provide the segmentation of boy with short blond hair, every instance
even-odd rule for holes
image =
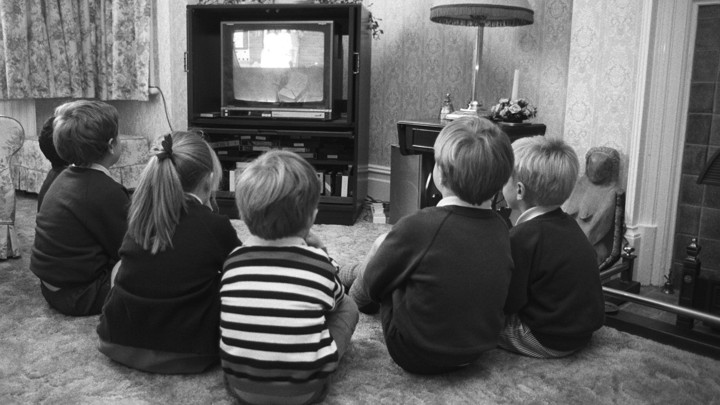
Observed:
[[[389,233],[378,238],[365,262],[349,271],[350,294],[363,312],[376,312],[379,305],[386,344],[392,359],[405,370],[416,374],[436,374],[457,370],[475,361],[484,352],[496,347],[498,335],[503,327],[503,309],[512,266],[507,225],[501,217],[491,209],[491,200],[507,180],[513,168],[513,152],[508,138],[493,122],[477,117],[465,117],[446,124],[434,143],[435,162],[432,178],[444,198],[434,207],[428,207],[400,219]]]
[[[301,404],[323,400],[328,388],[328,378],[334,372],[347,349],[359,317],[355,303],[345,295],[345,291],[337,276],[337,269],[310,229],[315,220],[320,191],[314,168],[304,159],[292,152],[274,150],[265,153],[250,164],[239,177],[236,188],[236,201],[240,215],[251,234],[244,244],[231,253],[225,262],[221,284],[221,337],[220,346],[222,367],[229,391],[243,403],[270,403]]]
[[[41,281],[41,291],[48,304],[65,315],[80,316],[99,314],[110,287],[110,276],[113,267],[119,259],[118,251],[127,228],[127,214],[129,206],[129,198],[127,190],[110,176],[109,168],[117,162],[123,150],[118,133],[118,113],[114,107],[101,101],[77,100],[60,105],[55,112],[53,139],[58,155],[72,165],[60,173],[45,194],[36,219],[36,233],[30,261],[30,269]]]
[[[505,349],[538,358],[553,358],[569,355],[584,347],[589,341],[593,332],[601,327],[604,321],[604,301],[594,249],[574,219],[563,212],[560,206],[571,194],[578,176],[579,162],[573,149],[561,140],[537,136],[518,140],[514,143],[515,165],[513,174],[503,189],[503,195],[509,206],[520,214],[510,232],[513,259],[515,264],[505,307],[506,325],[500,337],[499,346]]]

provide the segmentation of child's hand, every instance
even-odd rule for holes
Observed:
[[[327,254],[327,249],[323,243],[319,238],[317,235],[316,235],[311,231],[309,231],[307,237],[306,235],[305,241],[309,246],[321,249],[325,251]]]

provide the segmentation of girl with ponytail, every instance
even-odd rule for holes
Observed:
[[[190,132],[174,132],[163,137],[143,172],[138,186],[133,195],[129,212],[128,229],[119,253],[121,260],[113,272],[113,286],[104,305],[97,330],[100,340],[98,349],[109,358],[132,368],[155,373],[199,373],[218,363],[219,319],[219,284],[223,263],[230,252],[241,244],[228,217],[212,212],[212,195],[222,176],[220,164],[210,145],[197,134]]]

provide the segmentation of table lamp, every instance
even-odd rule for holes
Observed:
[[[469,106],[469,110],[476,109],[481,105],[477,101],[478,77],[481,59],[484,27],[504,27],[530,25],[534,23],[534,12],[530,7],[528,0],[436,0],[431,7],[430,21],[443,24],[478,27],[473,58],[474,59],[472,83],[472,100]]]

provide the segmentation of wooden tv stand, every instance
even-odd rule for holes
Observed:
[[[223,167],[224,181],[216,197],[220,211],[234,218],[238,217],[234,199],[233,180],[244,164],[268,149],[281,148],[299,153],[313,166],[326,185],[325,175],[329,176],[331,189],[321,194],[316,223],[353,224],[359,215],[367,195],[371,53],[371,32],[368,28],[369,11],[360,4],[253,4],[236,5],[187,5],[188,50],[186,59],[188,76],[188,128],[202,131],[216,151]],[[332,58],[334,65],[341,64],[342,69],[332,69],[331,87],[338,90],[332,93],[332,115],[327,119],[311,119],[306,116],[277,117],[273,116],[230,117],[220,114],[222,89],[221,22],[251,21],[260,24],[264,22],[331,21],[333,25]]]

